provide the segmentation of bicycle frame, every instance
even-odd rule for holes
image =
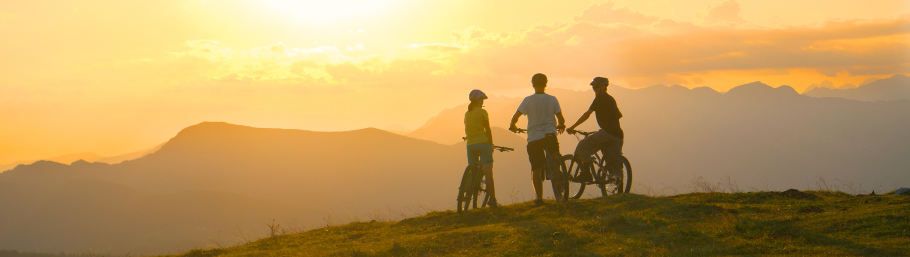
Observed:
[[[463,175],[461,183],[459,187],[459,192],[457,198],[457,211],[459,212],[469,209],[470,205],[476,209],[477,208],[477,202],[480,192],[486,192],[484,176],[485,176],[482,170],[482,165],[479,161],[475,163],[467,166]],[[501,152],[512,151],[515,149],[499,146],[493,146],[493,149]],[[480,205],[482,207],[486,206],[489,200],[489,195],[485,194]]]
[[[603,181],[581,182],[575,182],[585,185],[589,185],[596,184],[600,187],[613,183],[619,180],[616,185],[621,192],[617,193],[627,193],[630,191],[632,175],[631,165],[628,160],[621,153],[609,159],[597,152],[604,152],[604,148],[595,152],[589,157],[593,165],[596,166],[590,169],[591,175],[596,178],[598,177],[595,172],[595,168],[609,179]],[[624,165],[625,171],[626,174],[623,174],[623,170],[615,171],[619,173],[614,174],[609,167],[615,162],[619,162],[619,165]],[[595,133],[596,132],[590,132],[578,131],[576,130],[574,134],[576,138],[580,141],[577,134],[582,134],[585,138]]]
[[[559,166],[562,162],[562,156],[558,153],[552,153],[545,148],[544,150],[545,156],[546,171],[543,175],[542,181],[550,180],[553,185],[554,197],[559,202],[567,201],[568,199],[569,183],[567,179],[568,174],[565,168],[561,169]],[[558,180],[553,180],[554,172],[561,172],[563,178]],[[519,133],[526,133],[528,130],[520,128],[512,132]],[[556,168],[552,165],[557,165]]]

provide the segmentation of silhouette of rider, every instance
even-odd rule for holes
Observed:
[[[527,151],[532,168],[532,182],[536,196],[534,207],[543,205],[542,196],[543,192],[542,185],[546,163],[545,150],[559,157],[559,145],[556,136],[565,130],[565,121],[557,98],[545,93],[547,78],[545,74],[538,73],[532,76],[532,85],[536,93],[524,99],[511,119],[510,130],[516,133],[517,129],[516,124],[522,115],[528,115],[528,123],[527,127],[528,139]],[[555,197],[560,201],[559,197]]]
[[[609,84],[609,79],[602,77],[595,77],[590,84],[596,96],[589,109],[580,117],[576,123],[567,129],[569,134],[575,134],[575,128],[586,121],[592,113],[596,113],[596,119],[599,126],[600,130],[580,141],[575,150],[574,156],[579,163],[582,169],[582,173],[579,177],[574,179],[579,182],[591,182],[593,179],[589,171],[590,166],[588,157],[594,154],[597,150],[602,150],[605,160],[610,160],[618,157],[622,155],[622,148],[624,135],[619,122],[622,115],[617,106],[615,99],[606,92]],[[606,167],[612,171],[620,170],[621,167]]]
[[[484,100],[488,98],[481,90],[475,89],[470,92],[469,97],[470,103],[464,117],[465,130],[467,145],[467,155],[469,165],[475,165],[478,161],[482,164],[482,169],[486,177],[487,194],[490,195],[489,205],[494,208],[498,207],[495,195],[495,189],[493,177],[493,159],[492,155],[493,149],[493,144],[492,135],[489,123],[489,119],[487,111],[482,108]]]

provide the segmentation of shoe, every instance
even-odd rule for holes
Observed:
[[[533,208],[544,206],[545,204],[542,200],[538,200],[534,202],[531,206]]]

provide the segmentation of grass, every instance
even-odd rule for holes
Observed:
[[[196,257],[209,256],[627,256],[784,255],[887,256],[910,256],[910,196],[883,195],[871,196],[855,196],[840,192],[788,190],[784,192],[723,193],[696,193],[664,197],[652,197],[630,194],[574,201],[560,204],[551,202],[545,207],[531,208],[529,202],[504,206],[497,210],[486,208],[458,214],[453,211],[436,212],[395,222],[359,222],[310,230],[302,233],[277,235],[240,246],[204,250],[200,249],[176,256]]]

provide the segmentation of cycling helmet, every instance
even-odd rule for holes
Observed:
[[[607,78],[601,77],[595,77],[590,84],[593,87],[603,86],[607,86],[609,85],[609,81]]]
[[[469,95],[469,100],[472,101],[479,99],[488,99],[488,98],[485,94],[485,93],[478,89],[475,89],[471,91]]]
[[[537,73],[532,76],[532,85],[546,85],[548,81],[547,78],[547,76],[541,73]]]

